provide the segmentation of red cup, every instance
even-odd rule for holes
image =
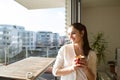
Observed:
[[[80,60],[86,58],[84,56],[80,55],[75,57],[76,59],[75,60],[76,64],[80,64]]]

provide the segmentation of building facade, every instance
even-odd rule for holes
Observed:
[[[36,46],[39,47],[48,47],[46,46],[50,47],[54,45],[52,44],[53,42],[53,33],[50,31],[39,31],[39,33],[38,31],[36,35],[37,37]]]
[[[36,33],[33,31],[24,31],[22,36],[23,46],[22,45],[23,49],[31,50],[31,51],[36,49]]]
[[[5,56],[8,57],[12,58],[12,57],[16,55],[22,51],[22,44],[21,46],[22,42],[22,38],[21,40],[22,37],[21,34],[21,30],[24,30],[24,27],[20,26],[10,25],[0,25],[0,58],[5,58]]]

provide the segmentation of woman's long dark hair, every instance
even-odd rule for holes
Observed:
[[[84,31],[83,41],[83,45],[84,55],[87,56],[88,56],[90,49],[91,49],[89,45],[87,32],[86,28],[83,24],[79,23],[75,23],[71,24],[71,26],[78,30],[80,32]]]

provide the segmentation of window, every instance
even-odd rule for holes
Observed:
[[[0,61],[5,61],[3,60],[5,59],[1,60],[3,56],[4,57],[6,56],[1,55],[4,51],[4,48],[8,48],[9,56],[12,56],[12,58],[16,58],[14,57],[18,55],[20,56],[20,54],[23,55],[25,55],[26,51],[28,52],[29,56],[43,56],[50,57],[48,56],[55,57],[57,54],[57,52],[56,48],[54,49],[51,48],[58,47],[59,47],[59,44],[61,44],[56,41],[60,39],[61,38],[57,39],[57,38],[58,36],[59,38],[61,34],[62,36],[65,34],[63,34],[65,30],[65,8],[54,8],[42,9],[32,10],[28,10],[21,6],[15,3],[11,0],[12,1],[7,2],[10,5],[2,4],[0,7],[2,7],[4,8],[2,12],[4,13],[0,15],[4,16],[0,18],[3,20],[3,24],[0,24],[0,35],[3,36],[4,39],[2,40],[5,40],[0,42],[4,42],[1,48],[0,56]],[[60,35],[56,35],[57,37],[55,37],[54,38],[54,33],[55,33]],[[37,55],[33,55],[30,53],[32,50],[32,54],[33,53]],[[46,55],[44,55],[48,52],[50,54]],[[13,5],[16,5],[16,7],[11,6]],[[10,7],[9,9],[5,7]],[[15,16],[17,14],[20,16]],[[7,3],[5,2],[7,1],[2,1],[3,2]],[[8,13],[10,14],[5,14]],[[16,37],[17,39],[14,38]],[[56,38],[57,40],[54,39]],[[11,41],[8,40],[10,39]],[[54,41],[54,45],[53,43]],[[2,49],[3,51],[1,51]],[[56,53],[54,53],[55,51]],[[1,4],[1,1],[0,2]],[[2,33],[3,32],[5,33]],[[46,51],[47,50],[49,51]],[[14,53],[16,54],[13,54]]]
[[[66,0],[65,3],[66,7],[60,7],[40,9],[29,10],[24,7],[20,5],[16,4],[16,2],[11,0],[8,2],[7,3],[9,3],[8,5],[4,4],[2,4],[7,2],[5,0],[1,1],[3,2],[0,1],[0,7],[4,8],[1,12],[1,23],[5,24],[4,25],[0,25],[0,31],[2,31],[5,33],[0,33],[0,35],[3,35],[5,39],[8,37],[9,37],[11,41],[10,40],[9,46],[4,46],[0,49],[5,50],[2,48],[4,48],[8,47],[11,52],[9,55],[12,55],[12,50],[16,50],[13,52],[16,52],[13,57],[13,58],[19,54],[25,54],[27,50],[29,52],[33,51],[31,52],[37,55],[30,54],[29,56],[41,56],[52,57],[56,57],[58,51],[61,46],[66,42],[67,38],[65,34],[66,28],[64,28],[71,24],[72,20],[71,22],[72,17],[71,16],[71,3],[75,1],[73,0]],[[13,35],[17,39],[12,38]],[[11,50],[10,50],[11,48],[15,48]],[[76,13],[72,13],[72,15],[74,14]],[[32,40],[32,44],[31,42],[30,40]],[[13,41],[15,42],[13,45]],[[72,12],[76,12],[74,11],[72,11]],[[13,47],[16,46],[16,48]],[[47,54],[47,55],[44,54],[48,53]],[[75,2],[74,5],[75,7]],[[4,57],[6,56],[1,56]],[[5,43],[7,43],[6,41]],[[2,53],[1,51],[0,53]],[[15,6],[17,7],[14,7]],[[8,13],[10,14],[7,14]],[[18,34],[19,33],[21,34]],[[29,45],[30,44],[32,45]]]

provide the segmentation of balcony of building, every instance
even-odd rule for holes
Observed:
[[[119,47],[119,39],[120,41],[119,34],[119,29],[120,23],[119,25],[120,17],[120,1],[118,0],[97,0],[99,1],[91,0],[77,0],[82,2],[80,4],[81,8],[80,12],[81,11],[79,15],[76,16],[79,17],[80,17],[80,21],[88,26],[88,32],[91,33],[96,33],[100,31],[102,31],[105,33],[106,37],[106,38],[110,43],[109,42],[109,47],[110,53],[107,53],[107,60],[105,66],[104,64],[100,70],[98,75],[102,77],[103,80],[112,80],[110,79],[114,77],[112,76],[117,76],[115,75],[110,73],[110,68],[107,62],[112,60],[113,61],[114,61],[115,51],[116,48]],[[54,8],[61,7],[65,7],[66,11],[66,23],[67,25],[71,23],[72,21],[71,14],[73,14],[70,9],[72,4],[70,2],[75,0],[46,0],[48,1],[44,0],[14,0],[19,4],[23,6],[29,11],[30,10],[41,9]],[[25,51],[24,49],[20,54],[16,55],[13,53],[10,54],[15,56],[11,58],[9,58],[9,54],[4,55],[3,64],[0,64],[1,66],[6,65],[8,65],[23,59],[27,57],[33,56],[46,57],[55,57],[57,54],[57,52],[60,47],[59,48],[53,47],[55,48],[48,49],[47,47],[42,51],[38,45],[38,49],[35,50],[37,51],[31,50],[33,51],[26,50],[24,47]],[[53,78],[50,78],[46,80],[50,80],[54,79],[54,76],[51,74],[47,74],[47,73],[41,76],[44,78],[48,78],[49,76]],[[119,63],[119,56],[117,60]],[[119,76],[120,76],[120,74],[116,74]],[[119,70],[119,66],[118,69],[116,70]],[[79,14],[79,11],[78,12]]]

